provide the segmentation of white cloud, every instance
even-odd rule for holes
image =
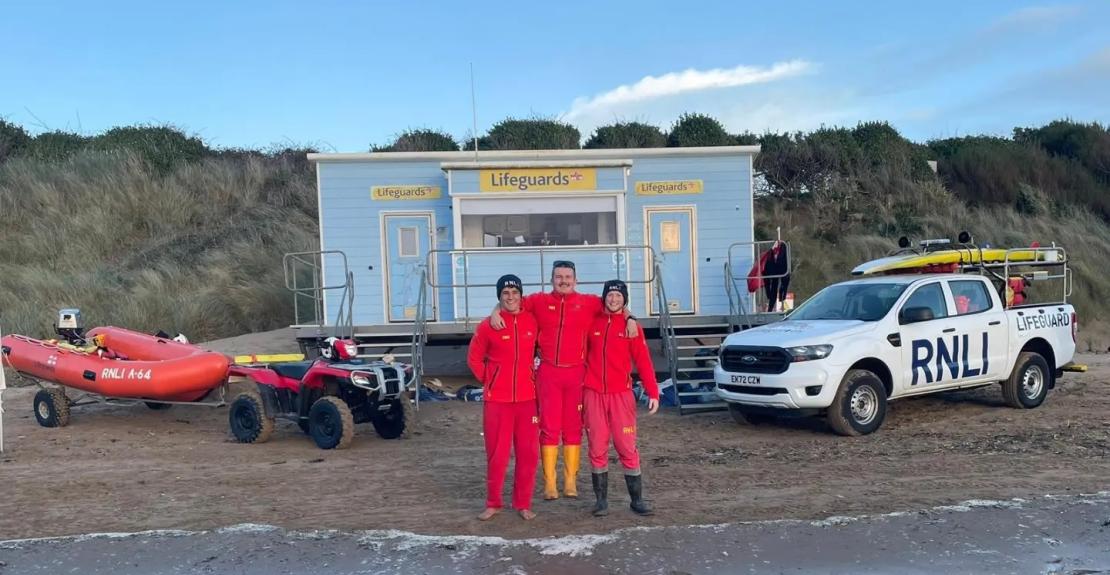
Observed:
[[[563,116],[569,121],[581,120],[586,117],[611,116],[619,115],[627,105],[678,95],[755,84],[762,84],[802,74],[812,69],[813,65],[805,60],[793,60],[774,64],[770,67],[739,66],[729,69],[696,70],[692,69],[655,76],[647,76],[632,85],[623,85],[590,98],[582,97],[575,99],[570,110]]]
[[[1005,15],[987,29],[987,33],[996,33],[1017,32],[1031,28],[1044,28],[1053,29],[1058,26],[1081,15],[1083,11],[1083,6],[1068,4],[1050,6],[1032,6],[1023,8]]]

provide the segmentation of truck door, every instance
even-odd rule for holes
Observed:
[[[1008,336],[1005,313],[1001,305],[997,305],[988,290],[987,284],[977,279],[952,279],[947,282],[952,296],[954,315],[952,324],[957,330],[962,379],[969,382],[980,381],[996,381],[1002,379],[1007,372]]]
[[[955,331],[950,325],[947,297],[940,281],[935,281],[917,286],[904,301],[898,312],[902,367],[902,383],[904,392],[913,393],[954,381],[947,365],[943,365],[944,370],[938,370],[938,340]]]

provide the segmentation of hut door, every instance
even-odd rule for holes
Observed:
[[[668,310],[670,314],[692,314],[696,312],[696,267],[694,263],[696,256],[696,235],[694,231],[695,214],[693,206],[660,207],[645,207],[646,234],[660,264],[660,273],[666,295]],[[649,287],[649,308],[652,315],[658,315],[660,302],[657,301],[654,286]]]
[[[409,213],[383,214],[383,248],[385,275],[385,301],[387,322],[415,322],[422,284],[421,275],[426,266],[428,250],[433,249],[433,215],[429,212],[407,212]],[[435,321],[434,299],[429,289],[425,305],[425,316],[428,321]]]

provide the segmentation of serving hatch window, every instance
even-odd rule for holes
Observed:
[[[538,197],[466,201],[462,202],[461,217],[463,248],[498,247],[610,245],[619,243],[615,197],[595,197],[577,198],[552,198]]]

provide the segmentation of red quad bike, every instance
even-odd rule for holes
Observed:
[[[309,361],[273,364],[259,367],[232,365],[229,374],[249,378],[257,385],[257,391],[247,391],[238,395],[230,405],[229,421],[232,434],[240,443],[260,443],[268,440],[273,431],[275,418],[291,419],[323,449],[340,449],[348,447],[354,435],[354,425],[370,421],[382,439],[400,438],[405,428],[408,397],[404,394],[407,382],[411,377],[411,367],[402,364],[354,359],[357,349],[353,341],[327,338],[319,358]]]

